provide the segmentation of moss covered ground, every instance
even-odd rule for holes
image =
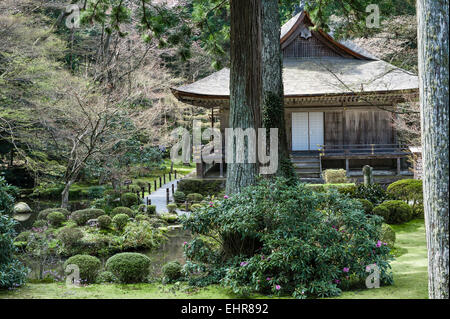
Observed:
[[[427,255],[424,220],[418,219],[402,225],[393,225],[397,238],[396,244],[397,248],[394,252],[397,256],[396,260],[392,262],[392,268],[394,275],[394,284],[390,286],[384,286],[377,289],[370,289],[351,291],[347,291],[337,298],[344,299],[424,299],[428,298],[427,287]],[[194,299],[201,298],[208,299],[213,298],[217,299],[236,298],[236,296],[220,286],[211,286],[200,289],[190,288],[183,284],[179,285],[144,284],[126,285],[113,284],[109,285],[94,285],[78,288],[67,288],[64,283],[30,283],[19,289],[8,291],[0,291],[0,298],[8,298],[27,299],[40,298],[44,299],[49,298],[65,299],[74,298],[99,299],[103,298],[114,299],[125,299],[129,298],[138,299],[156,299],[185,298]],[[271,298],[270,296],[254,295],[251,298]]]

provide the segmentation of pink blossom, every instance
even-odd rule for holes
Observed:
[[[183,244],[184,245],[188,244],[187,243],[186,240]]]
[[[275,289],[276,287],[276,290],[280,290],[281,288],[281,286],[280,285],[276,285]]]
[[[230,197],[228,195],[224,195],[224,199],[228,199]]]
[[[341,282],[339,279],[335,279],[334,281],[337,285],[338,284]]]
[[[267,277],[266,280],[269,281],[272,279],[269,277]]]
[[[343,270],[343,272],[348,273],[349,271],[349,267],[344,267]]]
[[[249,262],[241,262],[240,265],[242,267],[246,266],[248,263]]]

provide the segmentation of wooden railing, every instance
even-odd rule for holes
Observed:
[[[376,155],[380,154],[381,155],[388,154],[397,155],[410,154],[409,146],[400,144],[350,144],[346,145],[319,145],[320,156],[337,155]]]

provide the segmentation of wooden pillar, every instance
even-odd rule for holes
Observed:
[[[224,165],[222,160],[219,165],[220,167],[220,177],[223,178],[224,177],[223,173]]]
[[[160,175],[159,177],[159,186],[161,189],[162,185],[162,179]]]
[[[172,179],[171,172],[169,172],[169,183]]]
[[[177,170],[175,170],[174,173],[174,178],[177,179]]]
[[[345,158],[346,174],[347,177],[351,176],[349,174],[350,169],[349,162],[349,158]]]
[[[163,179],[165,185],[166,183],[166,175],[164,172]]]
[[[154,183],[154,189],[156,192],[157,188],[157,181],[155,178]]]
[[[170,193],[169,188],[166,188],[166,200],[167,204],[169,204],[169,200],[170,196],[169,191]]]
[[[397,175],[400,175],[401,173],[401,158],[397,158]]]
[[[151,185],[152,184],[148,183],[148,190],[149,196],[151,193]]]
[[[174,194],[175,190],[175,184],[173,184],[171,185],[172,191],[172,196]]]

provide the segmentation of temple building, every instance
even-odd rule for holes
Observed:
[[[396,106],[400,103],[418,100],[418,76],[383,61],[349,41],[338,41],[322,30],[312,30],[313,24],[307,12],[302,11],[282,26],[280,39],[284,61],[283,74],[286,129],[293,162],[301,180],[315,182],[320,181],[322,170],[333,168],[346,168],[348,176],[360,177],[362,166],[367,165],[374,167],[374,175],[397,178],[411,174],[407,157],[411,155],[408,146],[399,144],[394,121]],[[225,68],[196,82],[172,89],[172,93],[179,101],[193,105],[208,108],[220,119],[221,131],[228,127],[230,70]],[[219,171],[223,177],[223,164],[207,165],[198,163],[197,168],[198,177],[208,176],[208,171]]]

